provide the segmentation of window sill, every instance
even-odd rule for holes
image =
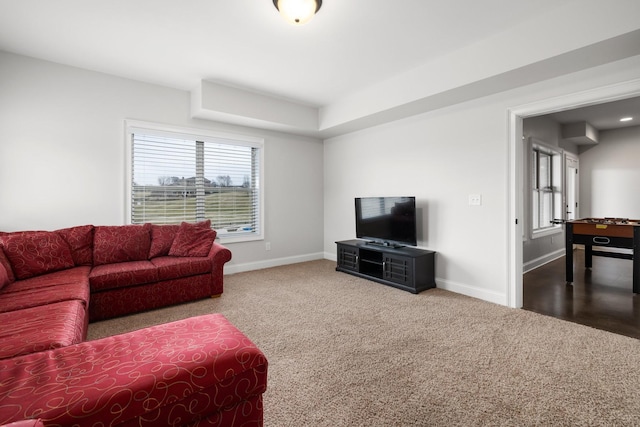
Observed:
[[[535,239],[554,235],[560,234],[563,232],[563,228],[559,226],[555,227],[538,231],[533,231],[531,234],[531,239]]]
[[[235,243],[248,242],[264,240],[264,237],[260,235],[251,235],[249,236],[219,236],[217,240],[221,245],[227,245],[225,244]]]

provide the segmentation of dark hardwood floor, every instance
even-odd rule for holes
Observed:
[[[632,291],[632,262],[628,260],[594,256],[592,269],[584,269],[584,250],[575,250],[573,254],[574,258],[574,284],[567,284],[565,280],[565,258],[563,257],[527,273],[523,276],[523,309],[635,338],[640,339],[640,294],[636,295]]]

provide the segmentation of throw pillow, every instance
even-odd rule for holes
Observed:
[[[39,231],[11,234],[3,237],[3,244],[4,252],[11,264],[14,274],[17,279],[23,279],[51,272],[74,267],[74,264],[70,249],[68,245],[61,236],[54,232]]]
[[[210,220],[194,223],[182,222],[170,249],[169,254],[171,256],[201,257],[209,255],[213,242],[216,237],[216,231],[211,229]]]
[[[93,233],[94,229],[93,225],[85,225],[62,229],[55,231],[66,241],[70,248],[73,260],[76,266],[83,265],[92,265],[93,251]]]
[[[94,233],[93,264],[94,266],[121,262],[147,260],[151,242],[150,231],[152,225],[148,223],[143,225],[99,226],[95,227]]]
[[[179,225],[160,225],[152,224],[151,231],[151,246],[149,254],[150,259],[155,257],[168,255],[176,235],[180,227]]]
[[[7,277],[8,283],[6,284],[12,283],[15,281],[15,277],[10,263],[8,259],[5,254],[1,244],[0,245],[0,264],[4,269],[7,275]]]
[[[7,271],[5,267],[0,262],[0,290],[5,286],[11,283],[9,279],[9,276]]]

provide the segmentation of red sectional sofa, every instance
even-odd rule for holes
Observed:
[[[101,226],[86,225],[53,231],[25,231],[0,234],[0,262],[8,277],[4,281],[0,270],[0,313],[51,303],[52,294],[45,296],[34,302],[30,295],[52,290],[56,301],[79,300],[88,308],[89,320],[95,321],[221,294],[223,290],[223,267],[231,258],[231,252],[225,247],[215,242],[216,232],[210,228],[210,220],[194,224]]]
[[[262,425],[261,392],[267,386],[258,370],[267,368],[264,358],[244,336],[223,319],[188,320],[174,325],[165,325],[102,340],[85,342],[89,322],[218,295],[223,292],[223,266],[231,257],[231,251],[215,242],[216,233],[207,221],[195,224],[167,225],[81,226],[53,231],[29,231],[0,233],[0,424],[27,419],[43,418],[45,425],[195,425]],[[262,361],[248,372],[235,368],[254,358]]]

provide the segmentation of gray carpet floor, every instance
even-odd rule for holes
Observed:
[[[90,324],[89,340],[161,323],[213,312],[221,312],[261,348],[269,360],[268,389],[264,396],[265,426],[547,426],[640,426],[640,341],[518,309],[512,309],[438,289],[432,289],[417,295],[334,271],[336,263],[323,260],[225,276],[225,293],[220,297]]]

